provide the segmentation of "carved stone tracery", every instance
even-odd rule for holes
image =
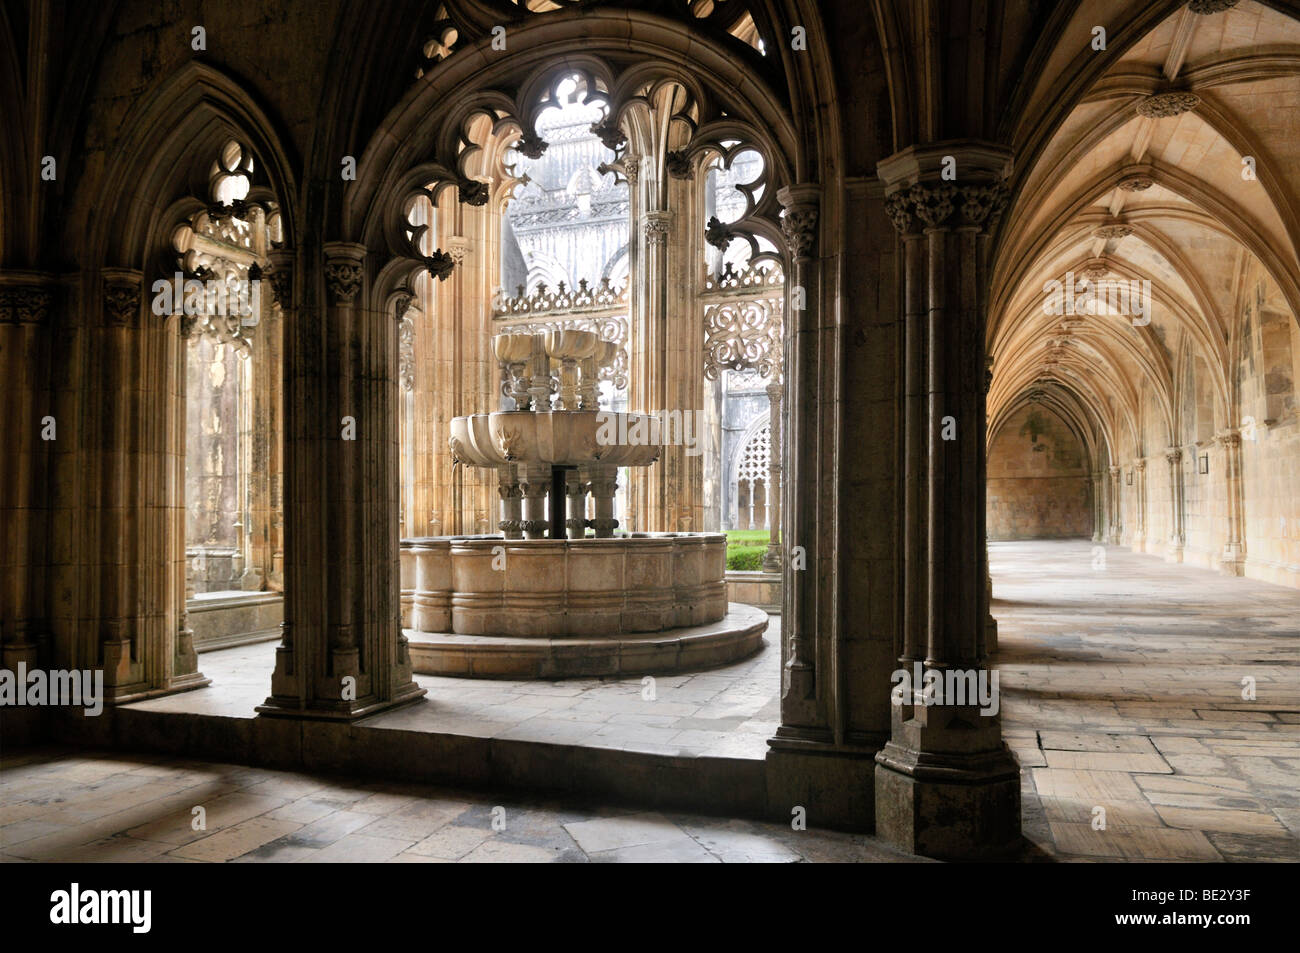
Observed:
[[[780,377],[783,347],[782,302],[779,298],[757,298],[708,305],[705,310],[705,378],[716,381],[724,370],[740,371],[755,370],[763,377]]]

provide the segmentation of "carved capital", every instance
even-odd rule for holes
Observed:
[[[350,306],[361,287],[364,273],[363,263],[365,254],[365,246],[344,242],[325,243],[324,250],[326,257],[325,276],[330,299],[335,305]]]
[[[408,291],[403,290],[395,294],[393,300],[394,317],[399,321],[405,320],[408,312],[414,299],[413,295]]]
[[[1139,459],[1134,462],[1134,466],[1136,470],[1140,473],[1144,472],[1148,462],[1144,459]]]
[[[686,150],[676,150],[667,152],[666,159],[666,167],[669,175],[673,178],[685,180],[693,178],[693,165]]]
[[[656,245],[662,245],[666,244],[672,225],[672,213],[668,211],[652,211],[645,213],[643,220],[644,233],[648,243]],[[710,228],[716,220],[710,219]]]
[[[1183,455],[1182,448],[1167,448],[1164,452],[1165,459],[1170,466],[1174,466],[1180,463]]]
[[[142,297],[142,273],[131,269],[112,268],[103,270],[103,313],[105,322],[110,326],[128,326],[134,324],[139,316]]]
[[[1242,440],[1241,434],[1238,430],[1232,429],[1219,432],[1215,435],[1215,439],[1219,443],[1226,449],[1240,447]]]
[[[277,260],[273,259],[273,264],[265,276],[269,281],[274,302],[283,310],[290,309],[292,302],[293,275],[291,259]]]
[[[885,210],[895,228],[902,234],[908,234],[914,231],[915,220],[909,189],[901,189],[890,194],[885,197]]]
[[[43,323],[48,316],[53,300],[53,292],[51,288],[30,284],[17,284],[13,285],[0,285],[0,323],[37,324]]]
[[[642,160],[640,156],[632,155],[627,155],[623,159],[621,164],[624,176],[627,180],[630,187],[635,187],[638,180],[641,162]]]
[[[811,182],[782,188],[777,194],[777,199],[783,207],[781,218],[781,227],[791,258],[797,260],[814,256],[816,247],[818,215],[821,191],[820,186]]]
[[[463,263],[466,256],[470,250],[471,244],[468,238],[460,236],[453,236],[448,239],[447,252],[455,265],[459,265]]]
[[[1009,186],[1003,181],[990,184],[958,186],[958,196],[960,200],[961,219],[964,226],[990,230],[997,225],[1006,206],[1009,195]]]

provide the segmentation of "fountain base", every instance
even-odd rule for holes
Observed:
[[[719,667],[750,656],[761,647],[769,619],[763,609],[734,603],[726,615],[717,622],[647,634],[623,634],[613,637],[577,637],[535,638],[463,635],[407,631],[413,671],[423,674],[477,678],[534,679],[660,675]]]
[[[498,536],[417,538],[402,541],[402,616],[416,673],[477,677],[524,678],[653,674],[723,665],[750,654],[761,645],[767,614],[746,606],[728,604],[725,578],[725,537],[720,534],[667,533],[605,538],[515,540]]]

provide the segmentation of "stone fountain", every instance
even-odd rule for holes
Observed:
[[[760,609],[727,603],[724,535],[717,533],[617,533],[614,505],[619,467],[650,467],[660,456],[662,435],[647,415],[615,413],[598,409],[599,373],[615,361],[616,346],[591,331],[565,329],[497,335],[492,343],[503,373],[502,393],[514,400],[516,410],[460,416],[451,421],[449,444],[455,464],[495,470],[501,502],[500,535],[414,538],[402,541],[403,622],[417,673],[512,678],[653,674],[718,666],[746,656],[760,648],[768,617]]]

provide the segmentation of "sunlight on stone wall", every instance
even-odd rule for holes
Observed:
[[[1093,529],[1087,472],[1081,443],[1057,416],[1041,406],[1028,406],[1011,416],[991,445],[988,460],[987,521],[989,539],[1051,538],[1090,535]]]

